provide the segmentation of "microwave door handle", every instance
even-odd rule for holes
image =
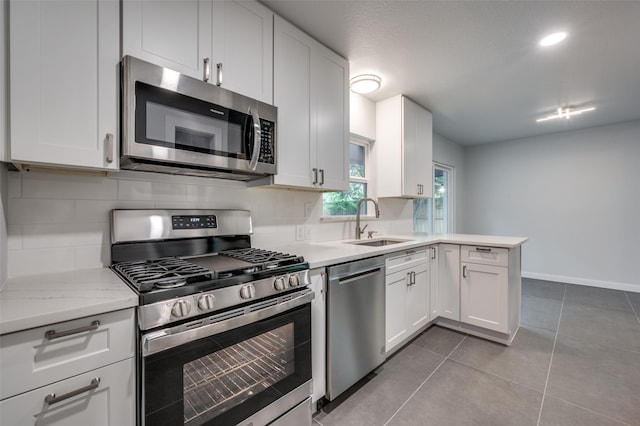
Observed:
[[[250,170],[255,171],[257,167],[258,159],[261,143],[261,131],[260,120],[258,114],[249,107],[249,113],[253,119],[254,135],[254,139],[253,150],[249,166]]]

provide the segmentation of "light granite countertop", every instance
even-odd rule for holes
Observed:
[[[5,334],[60,322],[132,307],[138,306],[138,297],[120,278],[107,268],[96,268],[58,273],[10,278],[0,290],[0,334]]]
[[[498,247],[511,249],[520,246],[528,240],[527,238],[463,234],[449,234],[433,235],[411,234],[405,235],[396,234],[390,235],[375,236],[372,240],[385,239],[395,239],[408,241],[385,246],[375,247],[351,244],[357,240],[351,239],[347,240],[324,242],[300,242],[282,245],[267,246],[263,244],[260,248],[275,250],[303,256],[312,268],[324,267],[335,264],[347,262],[373,256],[387,254],[410,249],[414,249],[437,243],[444,243]]]
[[[138,297],[120,278],[107,268],[99,268],[50,274],[10,278],[0,290],[0,334],[5,334],[60,322],[127,308],[138,306]],[[443,243],[476,245],[509,248],[520,247],[528,238],[457,234],[431,235],[413,235],[391,235],[377,236],[373,239],[390,238],[407,240],[408,241],[381,247],[373,247],[351,244],[354,240],[348,240],[325,242],[302,242],[283,245],[261,245],[260,248],[281,251],[303,256],[313,269],[369,257],[422,247],[430,244]]]

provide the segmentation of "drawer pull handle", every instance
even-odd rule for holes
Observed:
[[[44,400],[47,404],[52,405],[80,394],[98,388],[101,378],[97,377],[92,379],[89,385],[83,387],[59,396],[54,393],[47,395]]]
[[[467,267],[468,266],[464,265],[462,271],[463,278],[467,278],[467,273],[466,275]]]
[[[477,247],[476,246],[476,251],[489,252],[491,252],[491,248]]]
[[[90,325],[70,330],[67,331],[57,332],[54,330],[50,330],[45,333],[45,339],[51,340],[71,335],[94,330],[98,329],[100,323],[97,319],[90,324]]]

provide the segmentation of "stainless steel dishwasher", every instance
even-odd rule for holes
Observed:
[[[327,314],[327,398],[331,401],[385,361],[385,263],[383,255],[331,267],[328,269],[329,275]]]

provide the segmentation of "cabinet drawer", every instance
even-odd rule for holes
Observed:
[[[423,251],[425,250],[417,252],[406,252],[400,256],[392,257],[386,259],[386,274],[388,275],[406,269],[414,268],[417,265],[428,262],[428,256],[430,253],[430,251]]]
[[[508,249],[504,248],[500,248],[479,246],[461,246],[461,262],[473,263],[508,267]]]
[[[27,391],[134,356],[134,309],[128,309],[74,320],[14,333],[2,336],[0,343],[0,400]]]
[[[0,425],[65,425],[72,426],[89,425],[133,426],[135,422],[135,400],[134,359],[132,358],[27,392],[0,402]],[[53,393],[57,397],[63,397],[60,401],[47,402],[45,398]],[[92,380],[100,378],[97,386]],[[79,392],[73,396],[74,391]]]

